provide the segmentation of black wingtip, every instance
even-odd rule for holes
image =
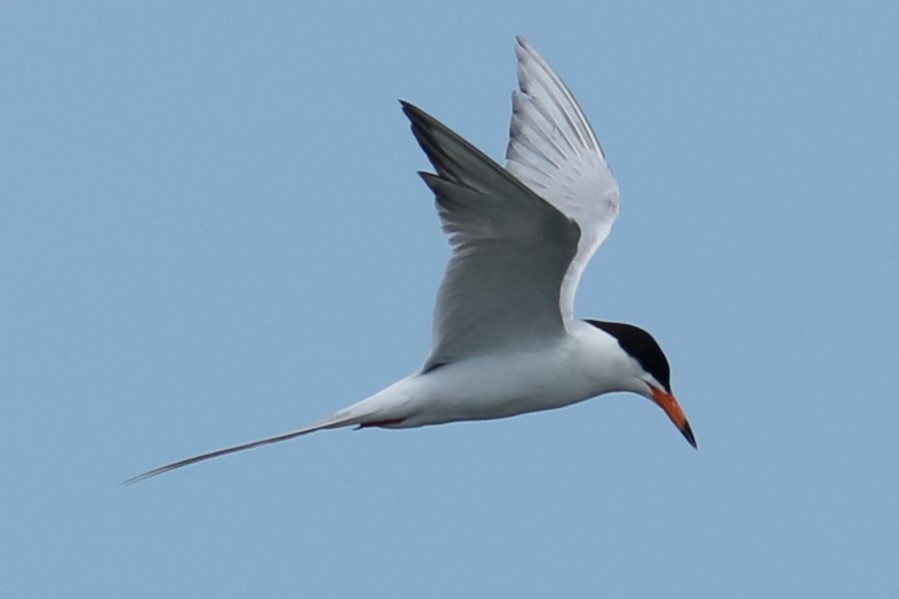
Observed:
[[[405,100],[400,99],[399,101],[403,112],[410,122],[412,130],[419,142],[427,153],[428,151],[426,146],[430,145],[427,140],[426,131],[432,128],[436,120],[420,108]]]
[[[427,116],[424,111],[406,100],[400,99],[399,102],[403,112],[412,122],[421,121],[423,116]]]

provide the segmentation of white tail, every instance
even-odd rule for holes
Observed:
[[[338,428],[360,424],[366,419],[366,415],[361,415],[351,407],[345,410],[341,410],[332,416],[306,427],[271,437],[225,448],[191,457],[162,466],[148,471],[122,482],[121,485],[130,485],[161,474],[206,460],[233,453],[287,440],[320,430]]]

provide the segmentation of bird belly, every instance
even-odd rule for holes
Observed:
[[[570,360],[564,351],[541,351],[507,355],[471,358],[455,363],[448,364],[417,377],[415,394],[409,403],[410,413],[402,426],[409,427],[457,421],[495,419],[531,412],[558,408],[582,401],[606,391],[599,386],[577,360]]]

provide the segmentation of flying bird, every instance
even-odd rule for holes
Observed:
[[[609,392],[633,392],[658,404],[694,449],[697,443],[686,417],[671,390],[669,364],[659,344],[644,330],[626,323],[574,319],[575,294],[585,266],[608,235],[619,211],[619,187],[595,134],[568,87],[528,41],[519,36],[516,47],[518,90],[513,92],[513,110],[504,168],[442,123],[411,103],[400,102],[416,139],[436,172],[419,173],[435,197],[437,211],[452,250],[439,291],[433,318],[433,338],[430,354],[421,369],[380,391],[312,425],[283,434],[191,457],[150,470],[124,482],[132,483],[211,458],[293,438],[320,430],[347,427],[400,429],[462,421],[495,419],[563,407]]]

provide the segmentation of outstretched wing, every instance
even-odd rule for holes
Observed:
[[[574,299],[580,278],[589,260],[608,235],[619,210],[619,195],[618,186],[594,132],[570,91],[549,65],[524,38],[518,36],[516,50],[518,61],[517,71],[519,90],[513,91],[513,113],[510,129],[510,139],[506,153],[506,169],[537,194],[580,225],[581,234],[576,254],[565,274],[561,292],[561,312],[566,323],[574,319]]]
[[[434,193],[443,228],[449,237],[452,253],[439,291],[434,317],[432,351],[425,365],[425,370],[460,359],[501,349],[523,348],[566,332],[559,307],[561,283],[578,247],[579,231],[576,223],[540,197],[501,167],[443,124],[413,105],[403,102],[403,110],[411,122],[414,135],[436,170],[436,174],[420,173]]]

